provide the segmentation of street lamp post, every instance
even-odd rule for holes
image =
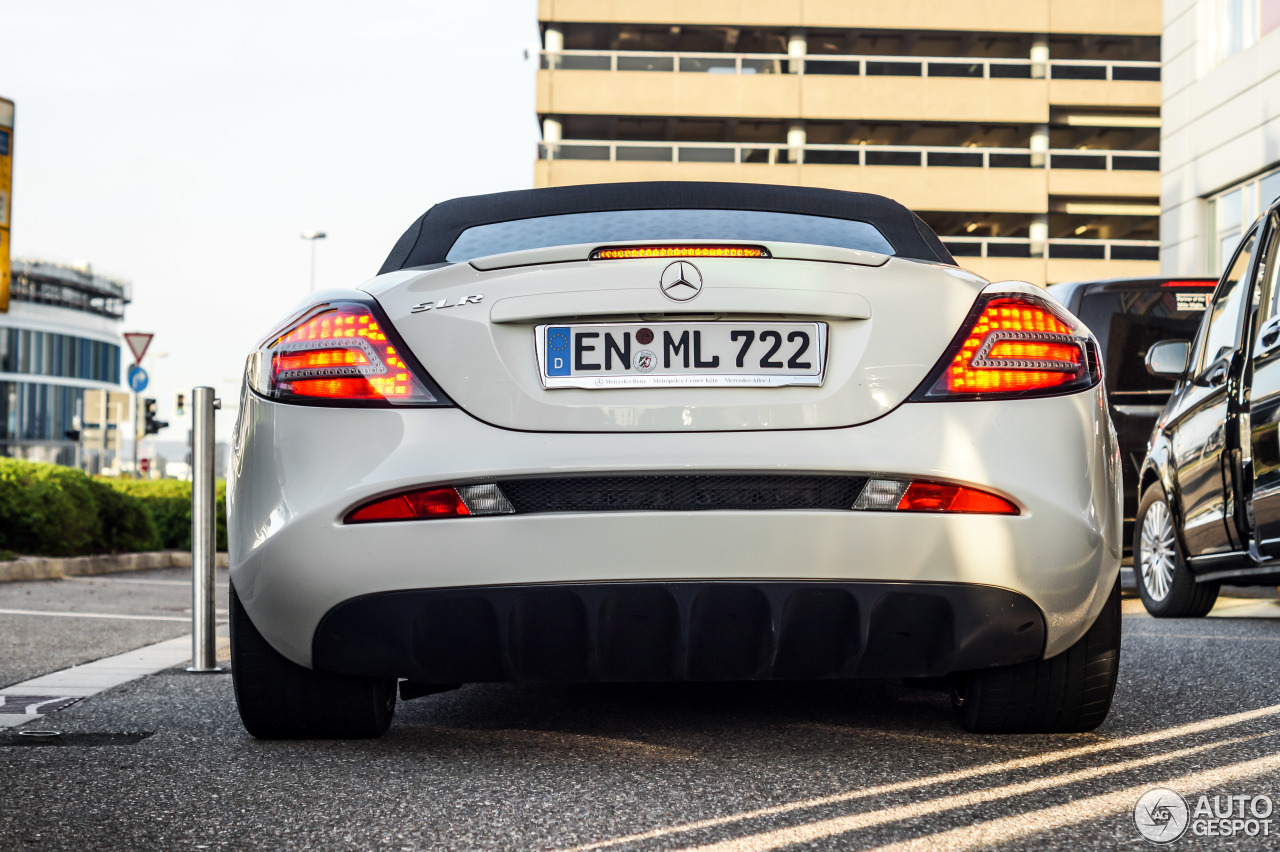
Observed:
[[[301,238],[310,242],[311,249],[310,278],[310,291],[314,293],[315,285],[316,253],[316,242],[326,238],[326,233],[321,231],[308,231],[301,234]]]

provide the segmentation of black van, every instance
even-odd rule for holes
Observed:
[[[1177,387],[1161,415],[1141,472],[1134,559],[1138,590],[1148,611],[1157,616],[1202,616],[1212,608],[1221,581],[1239,585],[1276,585],[1280,580],[1280,286],[1280,205],[1276,202],[1246,233],[1224,273],[1193,344],[1173,340],[1152,346],[1146,360],[1151,373],[1177,381]]]
[[[1172,338],[1190,340],[1194,337],[1217,281],[1201,277],[1148,277],[1064,283],[1046,289],[1083,322],[1096,336],[1104,365],[1104,382],[1122,455],[1125,557],[1130,555],[1134,521],[1138,504],[1138,476],[1155,422],[1177,383],[1170,378],[1150,375],[1143,363],[1148,350],[1156,342]]]

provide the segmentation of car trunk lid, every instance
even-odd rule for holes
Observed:
[[[680,259],[662,258],[589,261],[583,251],[542,249],[414,273],[408,270],[375,279],[365,286],[379,300],[406,344],[450,397],[474,417],[500,427],[534,431],[624,432],[795,429],[851,426],[882,416],[905,400],[936,363],[961,326],[985,280],[955,268],[842,249],[769,244],[769,258],[700,258],[683,260],[694,265],[702,290],[685,301],[675,301],[662,292],[663,275]],[[797,355],[800,338],[779,352],[778,360],[797,364],[820,363],[820,382],[782,386],[663,386],[547,387],[544,347],[548,328],[568,328],[584,323],[618,331],[643,327],[663,336],[664,330],[688,328],[709,335],[732,330],[822,330],[824,363],[811,361],[819,346]]]

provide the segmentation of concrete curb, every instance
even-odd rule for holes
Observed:
[[[191,659],[192,637],[187,635],[163,641],[128,652],[68,668],[0,689],[0,695],[22,697],[57,693],[57,697],[84,698],[131,681],[181,664]],[[33,712],[29,707],[26,713],[0,715],[0,729],[19,726],[43,717],[45,713]],[[221,634],[216,641],[218,656],[228,649],[229,639]]]
[[[53,580],[73,576],[86,576],[166,568],[191,568],[191,553],[187,551],[160,551],[153,552],[61,558],[53,557],[20,557],[14,560],[0,562],[0,582],[14,581]],[[215,559],[216,567],[225,569],[228,565],[227,553],[217,553]]]

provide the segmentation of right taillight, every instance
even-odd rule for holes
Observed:
[[[928,480],[887,479],[873,478],[868,480],[852,508],[855,510],[928,513],[1019,515],[1021,510],[1012,501],[997,494],[962,485]]]
[[[911,398],[917,401],[1043,396],[1074,392],[1092,387],[1100,381],[1100,367],[1093,338],[1078,321],[1027,289],[984,293],[979,298],[959,333],[930,375]]]

